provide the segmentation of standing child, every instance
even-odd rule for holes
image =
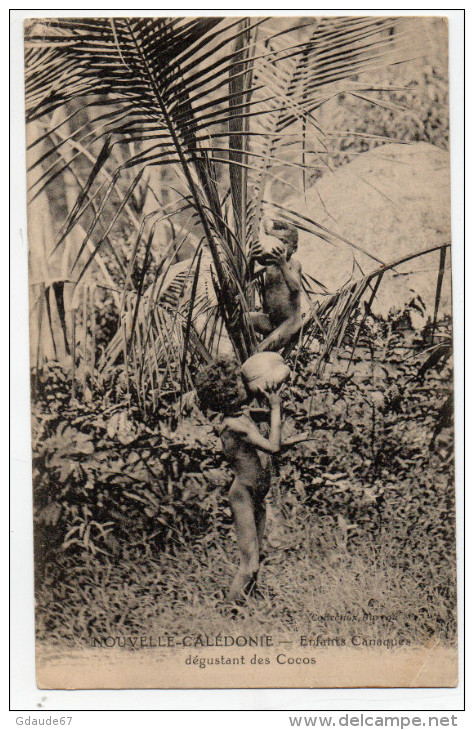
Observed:
[[[271,454],[279,452],[281,443],[281,420],[280,397],[274,388],[265,388],[260,391],[270,404],[270,432],[267,439],[263,436],[249,414],[248,404],[251,398],[241,374],[239,363],[229,358],[220,358],[199,374],[196,384],[197,395],[202,409],[222,413],[222,418],[219,429],[223,450],[234,476],[229,495],[240,558],[240,566],[230,588],[229,597],[232,601],[256,583],[259,567],[259,556],[265,525],[265,498],[270,488],[271,466]]]

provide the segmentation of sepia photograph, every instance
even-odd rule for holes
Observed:
[[[458,685],[449,113],[448,20],[442,16],[325,16],[297,17],[67,17],[26,19],[24,32],[36,662],[39,689],[454,687]]]

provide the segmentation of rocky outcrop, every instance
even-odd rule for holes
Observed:
[[[305,271],[323,283],[331,291],[336,291],[352,276],[359,277],[357,262],[366,274],[380,265],[369,254],[386,263],[415,252],[450,240],[450,176],[448,152],[422,142],[409,145],[388,144],[362,154],[356,159],[332,173],[328,171],[303,197],[293,198],[286,205],[354,243],[368,253],[363,253],[332,237],[332,244],[301,231],[298,255]],[[417,293],[426,306],[426,315],[432,314],[439,266],[439,251],[416,259],[398,267],[394,273],[385,275],[373,306],[374,313],[386,315],[391,308],[401,308]],[[450,254],[448,249],[440,311],[451,311],[451,285]]]

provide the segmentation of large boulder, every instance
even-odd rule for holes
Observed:
[[[356,159],[332,173],[328,172],[302,197],[294,198],[286,203],[287,207],[300,213],[352,242],[385,263],[450,240],[450,183],[449,154],[441,149],[421,142],[412,144],[388,144],[362,154]],[[380,265],[369,256],[332,237],[332,245],[313,235],[301,231],[298,255],[305,271],[323,283],[331,291],[335,291],[352,277],[360,278],[357,262],[366,274]],[[432,315],[435,297],[440,255],[436,252],[398,266],[395,272],[385,274],[372,308],[374,313],[386,316],[391,308],[401,309],[415,294],[420,296],[426,307],[426,315]],[[451,311],[451,281],[450,256],[448,251],[441,301],[441,311]]]

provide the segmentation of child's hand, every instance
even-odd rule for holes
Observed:
[[[287,253],[285,246],[282,243],[278,242],[272,249],[268,256],[271,261],[276,265],[280,265],[286,261]]]
[[[251,250],[250,256],[252,260],[256,260],[261,265],[265,267],[272,265],[281,265],[286,259],[286,248],[280,241],[276,240],[270,251],[267,246],[265,249],[259,241],[255,243]]]
[[[261,389],[262,394],[265,396],[268,401],[270,406],[273,407],[279,406],[281,402],[280,394],[282,387],[267,384],[266,387]]]
[[[275,407],[280,405],[281,401],[281,400],[279,392],[274,391],[270,391],[272,392],[267,393],[267,398],[269,403],[271,407]]]

